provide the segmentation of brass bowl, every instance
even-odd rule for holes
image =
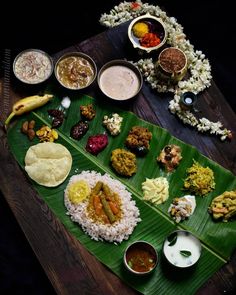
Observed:
[[[128,28],[128,36],[134,48],[136,48],[144,52],[149,53],[160,48],[165,44],[167,36],[167,33],[163,21],[159,18],[155,16],[153,16],[149,14],[146,14],[133,19]],[[140,23],[147,28],[148,28],[148,33],[154,33],[160,39],[160,43],[154,46],[146,47],[141,45],[141,43],[143,36],[138,35],[136,34],[135,36],[135,29],[134,31],[135,26],[139,23],[140,25]]]
[[[183,79],[186,74],[188,66],[188,63],[187,58],[184,52],[178,48],[174,47],[167,47],[161,51],[158,57],[158,59],[156,63],[156,73],[159,79],[165,81],[173,83],[177,83],[179,81]]]

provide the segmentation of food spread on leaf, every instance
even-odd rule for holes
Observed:
[[[208,210],[212,215],[215,220],[221,220],[224,222],[226,222],[236,216],[236,190],[234,191],[226,191],[222,194],[214,198],[211,203]]]
[[[107,129],[110,133],[110,134],[114,136],[118,135],[121,131],[121,127],[123,119],[123,118],[116,113],[113,113],[111,116],[105,115],[103,119],[103,124]]]
[[[170,213],[170,216],[178,223],[181,221],[186,219],[192,215],[195,209],[196,205],[195,196],[189,195],[185,195],[187,196],[176,198],[174,198],[168,210],[168,213]]]
[[[150,145],[150,141],[152,138],[152,134],[147,128],[140,126],[136,126],[132,127],[126,139],[125,144],[127,147],[129,149],[134,153],[139,156],[143,156],[149,151]]]
[[[136,173],[137,169],[136,157],[135,154],[127,150],[118,148],[112,151],[111,160],[111,164],[112,166],[118,174],[125,176],[131,176]]]
[[[89,128],[89,126],[87,122],[85,121],[80,120],[80,121],[71,127],[70,134],[71,137],[76,140],[80,140],[87,132]]]
[[[184,182],[184,189],[185,189],[196,195],[203,196],[204,196],[209,193],[215,189],[215,185],[214,174],[212,170],[208,167],[204,167],[199,164],[195,159],[193,165],[189,168],[187,170],[187,176]]]
[[[48,112],[49,116],[53,118],[52,123],[52,128],[57,128],[61,126],[63,122],[64,118],[64,114],[62,110],[56,109],[49,109]]]
[[[148,201],[156,205],[163,203],[168,199],[169,195],[169,185],[168,180],[164,177],[157,177],[159,178],[151,179],[146,178],[146,181],[142,183],[142,189],[144,194],[143,199],[143,200]]]
[[[86,234],[88,234],[93,240],[105,240],[114,243],[120,243],[124,240],[127,240],[136,226],[141,220],[139,216],[140,214],[135,202],[126,188],[121,182],[112,178],[107,174],[102,175],[95,171],[83,171],[82,173],[72,176],[65,190],[64,198],[64,202],[68,212],[73,222],[78,222]],[[90,192],[89,196],[86,189],[86,198],[84,193],[81,201],[73,203],[70,196],[70,188],[82,181],[90,188]]]
[[[36,131],[36,134],[40,141],[41,142],[53,142],[58,139],[58,134],[56,130],[55,129],[51,129],[49,126],[43,125],[40,129]]]
[[[85,147],[88,152],[94,155],[96,155],[101,152],[101,151],[105,149],[105,148],[108,144],[108,138],[107,134],[98,134],[89,137],[87,142],[86,147]]]
[[[168,144],[170,145],[166,145],[162,150],[160,154],[157,158],[157,162],[158,161],[163,164],[167,172],[172,172],[179,164],[182,158],[181,153],[181,149],[179,146],[172,144]]]
[[[91,120],[95,117],[96,113],[95,108],[94,110],[93,104],[89,104],[87,105],[81,105],[80,108],[81,117],[85,120],[89,120],[89,121]]]
[[[50,142],[43,142],[32,146],[27,150],[25,157],[25,170],[31,179],[41,185],[49,187],[53,187],[57,186],[63,182],[69,174],[72,164],[72,157],[68,149],[62,145],[58,143]]]

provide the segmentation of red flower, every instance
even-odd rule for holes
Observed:
[[[136,10],[140,9],[141,7],[141,5],[139,3],[135,2],[131,2],[131,9]]]

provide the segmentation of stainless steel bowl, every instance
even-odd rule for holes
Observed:
[[[198,238],[194,236],[191,232],[184,230],[176,230],[169,235],[164,242],[163,247],[163,253],[165,257],[169,264],[177,268],[187,268],[191,267],[197,263],[200,258],[201,254],[201,243]]]
[[[56,78],[61,85],[66,88],[72,90],[78,90],[83,89],[87,87],[92,84],[95,79],[97,75],[97,67],[94,60],[88,55],[82,52],[70,52],[61,56],[57,61],[54,68],[54,73]]]
[[[118,60],[113,60],[103,65],[98,74],[97,80],[99,87],[103,94],[104,94],[109,98],[113,100],[120,101],[125,101],[135,97],[139,92],[142,88],[143,82],[142,74],[136,66],[130,62],[124,60],[116,59]]]
[[[158,263],[158,254],[156,250],[153,245],[152,246],[149,242],[142,240],[141,240],[131,243],[125,250],[123,258],[124,264],[127,270],[131,273],[135,275],[141,276],[150,274],[154,271]]]
[[[39,84],[47,80],[51,75],[53,71],[53,61],[51,57],[45,52],[41,50],[37,49],[26,49],[18,54],[15,58],[13,64],[13,71],[17,79],[24,83],[29,84]]]

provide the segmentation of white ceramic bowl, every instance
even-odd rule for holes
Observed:
[[[86,54],[82,52],[70,52],[61,56],[57,61],[54,68],[54,73],[56,78],[61,85],[66,88],[72,90],[78,90],[83,89],[89,86],[95,79],[97,75],[97,67],[94,61],[91,57]]]
[[[123,60],[113,60],[103,65],[98,74],[97,78],[99,87],[102,92],[109,98],[113,100],[120,101],[125,101],[130,99],[134,97],[138,94],[142,87],[143,81],[142,75],[137,67],[130,62]]]
[[[153,16],[149,14],[146,14],[133,19],[128,28],[128,36],[134,48],[141,49],[139,50],[144,51],[148,53],[154,50],[156,50],[160,48],[165,44],[167,36],[167,33],[163,21],[159,18],[155,16]],[[137,24],[137,23],[141,23],[148,28],[148,33],[152,33],[157,36],[160,40],[159,44],[147,47],[142,45],[142,38],[145,36],[141,37],[140,36],[140,35],[135,34],[135,30],[134,29]]]
[[[182,230],[178,230],[171,233],[166,239],[163,246],[163,251],[164,255],[169,263],[173,266],[179,268],[187,268],[192,266],[197,263],[201,255],[201,243],[193,234],[188,231]]]
[[[133,274],[138,275],[140,276],[149,274],[153,272],[156,267],[158,263],[158,254],[156,250],[153,245],[146,241],[140,240],[141,241],[136,241],[129,245],[125,250],[123,258],[124,264],[127,270]]]
[[[13,64],[13,71],[17,79],[24,83],[29,84],[38,84],[43,82],[47,80],[51,75],[53,71],[53,61],[51,57],[45,52],[41,50],[37,49],[26,49],[18,54],[15,58]]]

